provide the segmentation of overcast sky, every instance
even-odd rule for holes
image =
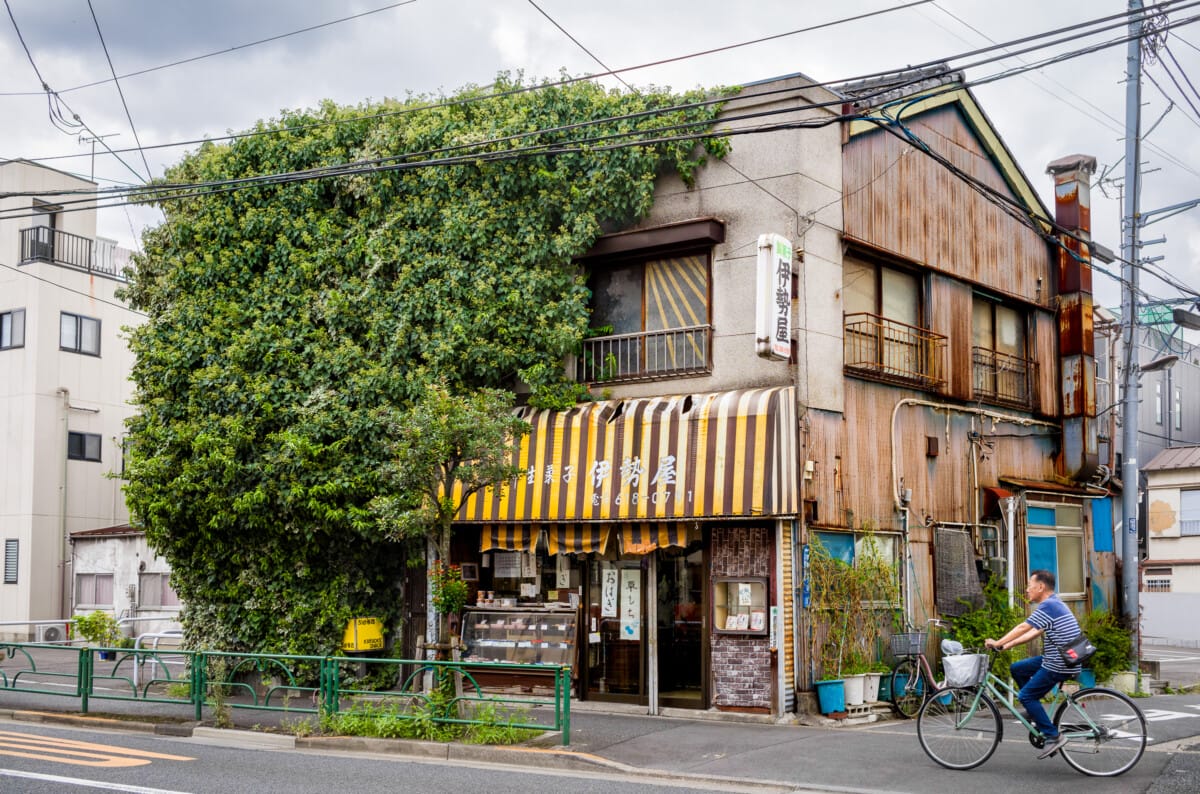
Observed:
[[[522,70],[531,77],[600,72],[595,56],[612,70],[672,58],[891,8],[886,14],[623,74],[630,83],[688,89],[700,86],[735,85],[796,72],[827,82],[937,59],[1126,10],[1128,0],[937,0],[902,9],[912,0],[761,0],[602,0],[415,0],[389,8],[385,0],[91,0],[113,66],[119,76],[236,47],[231,51],[120,80],[138,138],[146,146],[218,136],[326,99],[345,104],[487,84],[501,70]],[[1046,163],[1069,153],[1093,154],[1112,179],[1093,192],[1094,238],[1117,252],[1121,245],[1119,193],[1123,151],[1125,45],[1118,46],[974,89],[978,99],[1048,207],[1054,204]],[[88,126],[116,150],[134,147],[134,136],[114,82],[77,88],[112,76],[87,0],[6,0],[42,78]],[[1190,24],[1162,38],[1168,48],[1147,61],[1143,92],[1143,132],[1170,108],[1148,138],[1143,154],[1143,212],[1200,197],[1200,93],[1200,24]],[[38,79],[6,13],[0,16],[0,158],[82,155],[46,164],[88,176],[91,145],[52,127]],[[1168,237],[1165,244],[1147,247],[1144,255],[1165,257],[1156,265],[1194,290],[1200,290],[1200,210],[1191,210],[1147,227],[1144,238]],[[135,248],[136,232],[158,220],[150,209],[103,210],[98,233]],[[141,156],[133,151],[121,155],[139,177],[109,154],[95,156],[95,176],[103,185],[146,178]],[[1114,31],[966,71],[968,81],[1122,34]],[[154,177],[180,158],[186,148],[162,148],[145,153]],[[1178,297],[1177,291],[1145,271],[1140,280],[1149,300]],[[1111,306],[1121,301],[1117,281],[1097,273],[1097,302]],[[1200,15],[1200,2],[1179,0],[1167,18],[1174,22]],[[253,46],[241,46],[376,9],[386,10]]]

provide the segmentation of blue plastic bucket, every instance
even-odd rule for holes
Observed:
[[[845,711],[845,704],[844,685],[841,679],[815,682],[817,692],[820,712],[826,714]]]

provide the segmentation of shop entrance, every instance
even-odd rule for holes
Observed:
[[[659,705],[686,708],[707,708],[708,700],[705,684],[707,680],[707,637],[705,629],[705,564],[703,547],[699,541],[694,541],[686,548],[673,547],[656,551],[657,585],[657,664]]]
[[[652,678],[657,678],[658,705],[688,708],[708,708],[707,643],[705,593],[705,557],[703,544],[698,538],[685,547],[660,548],[641,555],[623,555],[615,560],[592,559],[588,561],[586,606],[588,618],[586,686],[587,699],[650,705]]]

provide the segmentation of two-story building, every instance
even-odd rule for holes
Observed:
[[[1093,159],[1077,156],[1052,164],[1059,224],[1073,230],[1060,246],[1048,213],[959,76],[935,72],[831,91],[798,74],[745,87],[722,111],[727,130],[771,123],[768,129],[734,137],[731,155],[700,170],[691,189],[672,177],[660,178],[653,210],[638,226],[604,236],[580,261],[592,290],[593,328],[572,368],[600,399],[563,412],[523,410],[533,429],[512,458],[527,474],[507,487],[469,498],[459,516],[455,552],[486,603],[463,630],[468,649],[492,658],[540,661],[539,643],[558,642],[538,613],[504,613],[537,603],[579,605],[573,650],[554,659],[575,664],[579,697],[643,704],[653,714],[669,706],[782,714],[796,708],[816,676],[803,560],[812,536],[851,564],[867,531],[896,566],[908,620],[962,612],[985,576],[1013,577],[1018,591],[1032,568],[1055,569],[1066,601],[1084,610],[1092,577],[1112,576],[1112,536],[1092,533],[1090,503],[1107,492],[1087,485],[1097,470],[1087,202]]]
[[[92,182],[25,160],[0,162],[0,374],[0,539],[3,543],[3,578],[0,582],[0,624],[0,636],[36,640],[64,640],[66,619],[77,609],[105,609],[126,617],[137,607],[139,581],[114,580],[115,568],[102,556],[85,554],[81,562],[72,535],[102,529],[120,535],[133,534],[121,489],[125,419],[132,413],[130,372],[133,361],[121,329],[141,320],[116,297],[130,253],[96,234],[95,207],[62,196],[96,188]],[[166,564],[149,552],[142,540],[140,573],[168,576]]]

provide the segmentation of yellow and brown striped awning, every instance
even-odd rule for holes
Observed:
[[[524,551],[535,552],[540,528],[527,525],[521,526],[496,525],[482,527],[480,551],[496,550],[501,551]]]
[[[550,555],[573,553],[585,553],[596,552],[603,554],[607,546],[612,526],[608,524],[577,524],[575,525],[557,525],[547,527],[547,550]]]
[[[798,509],[797,450],[793,387],[778,387],[695,395],[594,402],[560,412],[527,410],[522,416],[533,428],[514,451],[512,461],[526,473],[502,488],[493,488],[469,496],[459,514],[459,521],[496,523],[601,521],[610,520],[667,520],[684,518],[795,515]]]
[[[672,546],[686,547],[688,539],[686,524],[675,522],[654,523],[640,522],[621,525],[621,545],[623,554],[646,554],[660,548]]]

